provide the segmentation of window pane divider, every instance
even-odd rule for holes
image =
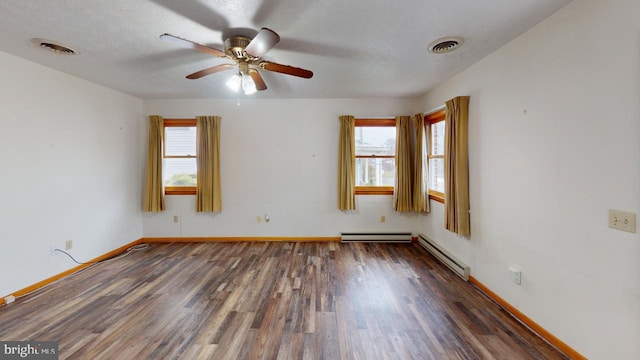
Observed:
[[[393,195],[394,191],[394,186],[355,186],[355,194],[358,195]]]
[[[430,190],[428,191],[429,197],[430,199],[436,201],[443,203],[445,202],[444,197],[444,193],[439,192],[434,190]]]

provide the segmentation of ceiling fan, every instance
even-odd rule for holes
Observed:
[[[268,89],[258,70],[259,69],[310,79],[313,75],[313,71],[263,60],[262,58],[269,50],[279,42],[280,38],[278,34],[267,28],[262,28],[253,39],[242,36],[230,37],[224,41],[225,51],[220,50],[206,46],[166,33],[160,36],[161,40],[172,42],[184,47],[204,53],[233,61],[233,63],[220,64],[185,76],[189,79],[196,79],[219,72],[237,68],[237,72],[226,82],[227,86],[237,93],[241,87],[246,95]]]

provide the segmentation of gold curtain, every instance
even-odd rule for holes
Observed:
[[[428,168],[426,165],[425,153],[426,147],[425,121],[422,113],[418,113],[413,118],[413,150],[412,152],[414,156],[413,163],[413,177],[412,210],[418,212],[430,212],[430,206],[428,196],[428,188],[427,184],[428,174]]]
[[[444,156],[445,168],[445,229],[464,236],[470,236],[469,197],[468,152],[468,112],[469,96],[460,96],[446,102],[445,137],[445,152]]]
[[[165,205],[163,181],[162,175],[163,147],[163,116],[151,115],[149,118],[148,148],[146,170],[145,191],[145,197],[143,210],[147,212],[157,212],[165,210]]]
[[[339,153],[338,186],[338,208],[341,210],[356,210],[355,195],[355,120],[354,116],[348,115],[339,116],[340,124]]]
[[[396,174],[393,207],[396,211],[403,212],[412,210],[412,198],[413,194],[412,189],[412,168],[411,143],[412,129],[410,116],[396,116]]]
[[[220,174],[220,151],[219,147],[220,139],[220,129],[221,117],[217,116],[198,116],[196,119],[197,173],[196,200],[196,212],[219,212],[222,210],[221,199]]]

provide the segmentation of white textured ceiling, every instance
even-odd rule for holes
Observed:
[[[0,50],[93,82],[143,98],[235,98],[223,84],[232,72],[217,73],[197,80],[184,79],[188,74],[226,61],[159,40],[159,34],[168,33],[223,50],[223,39],[231,35],[253,36],[263,26],[278,32],[282,40],[263,57],[267,60],[312,70],[314,78],[304,79],[261,70],[268,89],[252,96],[263,98],[350,98],[417,97],[483,58],[567,4],[571,0],[343,0],[14,0],[0,0]],[[456,51],[440,56],[426,51],[432,41],[443,36],[462,36],[465,44]],[[81,51],[80,56],[63,56],[44,51],[31,43],[29,39],[38,37],[56,41]]]

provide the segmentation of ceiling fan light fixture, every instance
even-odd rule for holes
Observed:
[[[161,40],[175,43],[183,47],[232,61],[232,63],[221,64],[206,68],[186,76],[186,78],[192,80],[223,71],[233,69],[237,66],[235,74],[226,80],[225,85],[234,92],[238,93],[241,87],[245,95],[249,95],[266,90],[267,86],[258,70],[264,70],[309,79],[314,75],[312,71],[287,65],[262,60],[262,56],[277,44],[280,40],[279,34],[267,28],[263,28],[251,39],[240,36],[230,37],[225,40],[225,52],[167,33],[160,35]]]
[[[256,85],[254,81],[251,76],[245,74],[243,75],[242,76],[242,84],[243,90],[245,95],[250,95],[256,93],[257,91]]]
[[[242,84],[242,76],[238,73],[236,73],[226,81],[225,85],[234,92],[237,93],[239,90]]]

